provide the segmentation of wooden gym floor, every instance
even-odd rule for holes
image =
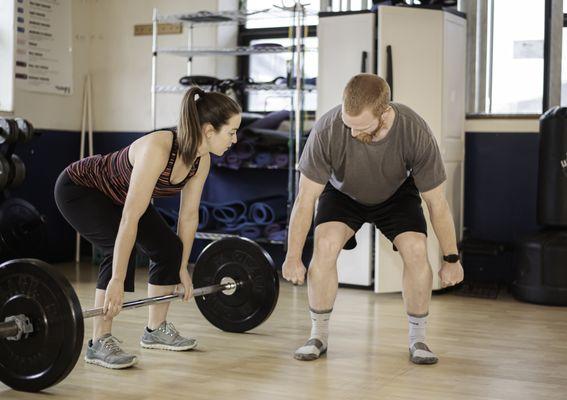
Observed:
[[[295,287],[282,280],[279,302],[270,319],[249,334],[230,334],[218,330],[202,317],[195,304],[172,303],[169,319],[184,333],[195,336],[200,343],[195,351],[180,353],[140,349],[138,344],[147,314],[147,308],[124,311],[115,322],[114,334],[123,341],[124,348],[139,355],[139,364],[128,370],[115,371],[85,364],[82,356],[73,371],[62,383],[47,390],[45,395],[14,392],[0,383],[0,399],[115,399],[126,400],[155,399],[295,399],[393,399],[471,400],[522,399],[567,400],[567,308],[549,307],[520,303],[503,293],[498,300],[469,298],[446,294],[433,296],[428,333],[428,344],[441,358],[435,366],[417,366],[409,362],[407,352],[407,323],[399,293],[376,295],[369,291],[341,288],[331,320],[330,348],[327,356],[314,362],[299,362],[292,358],[292,351],[306,339],[310,329],[306,287]],[[71,263],[59,266],[73,283],[84,309],[92,306],[96,269],[85,262],[78,271]],[[146,270],[138,269],[136,294],[127,294],[126,299],[145,297]],[[93,320],[86,320],[87,337]]]

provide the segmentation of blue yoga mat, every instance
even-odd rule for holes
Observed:
[[[249,220],[257,224],[265,225],[270,224],[277,220],[285,218],[286,214],[287,199],[283,196],[279,196],[275,197],[271,197],[261,201],[257,201],[251,204],[249,208],[248,215]]]
[[[234,151],[238,158],[243,161],[251,158],[254,156],[256,149],[255,150],[254,140],[247,138],[237,143],[234,147]]]
[[[285,224],[281,223],[275,222],[277,223],[272,223],[265,226],[263,233],[265,237],[268,237],[275,232],[282,230],[284,225]]]
[[[257,165],[262,167],[267,166],[271,163],[272,163],[272,155],[268,152],[257,152],[255,156],[254,161]]]
[[[241,220],[246,218],[247,207],[245,203],[241,201],[231,201],[233,202],[219,203],[212,204],[212,215],[215,220],[222,224],[227,225],[235,225],[244,221]]]
[[[224,161],[229,168],[234,169],[239,169],[242,162],[242,161],[238,156],[233,150],[229,150],[225,153],[224,157]]]
[[[248,127],[255,128],[273,129],[277,129],[281,122],[285,120],[290,120],[290,111],[283,110],[279,111],[270,113],[263,118],[255,121],[248,125]]]
[[[258,239],[261,235],[261,228],[255,225],[250,225],[243,228],[239,231],[240,236],[241,236],[254,240],[254,239]]]
[[[274,154],[273,157],[273,161],[274,165],[280,168],[283,168],[288,166],[289,162],[289,156],[286,154],[279,153],[281,154]]]
[[[199,220],[198,229],[201,230],[208,228],[212,224],[213,220],[211,217],[210,205],[209,204],[205,202],[201,202],[200,206],[199,207]]]
[[[286,230],[284,229],[285,230],[276,231],[267,236],[269,240],[278,241],[285,241],[286,239]]]

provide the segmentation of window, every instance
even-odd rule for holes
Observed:
[[[239,30],[239,45],[250,46],[265,43],[272,43],[284,46],[290,46],[294,44],[291,36],[294,23],[292,12],[279,10],[271,6],[269,13],[262,13],[249,17],[245,25]],[[257,54],[239,59],[239,71],[241,78],[251,78],[255,83],[270,82],[279,77],[283,78],[281,81],[284,85],[291,70],[293,76],[292,53],[277,53],[273,54]],[[306,5],[306,14],[304,22],[306,26],[304,44],[306,48],[316,50],[304,52],[304,71],[303,75],[312,88],[318,72],[316,25],[318,21],[319,1],[313,1]],[[291,91],[273,90],[252,90],[247,92],[244,104],[245,110],[253,112],[267,112],[285,109],[291,109],[292,95]],[[312,90],[304,92],[304,111],[316,111],[316,92]],[[262,0],[246,0],[246,9],[248,13],[264,9],[271,4]],[[292,1],[284,0],[283,5],[293,5]]]
[[[488,10],[488,60],[486,112],[496,114],[537,114],[542,112],[544,61],[543,57],[545,20],[544,16],[545,8],[545,0],[490,0]]]
[[[13,111],[14,79],[14,1],[0,1],[0,111]]]
[[[294,25],[292,13],[283,11],[278,11],[278,8],[271,6],[274,4],[288,6],[292,6],[296,1],[287,0],[276,2],[268,2],[264,0],[246,0],[246,9],[248,13],[269,9],[271,17],[267,17],[265,13],[259,13],[248,17],[245,27],[247,29],[286,27]],[[317,25],[320,1],[316,0],[315,1],[305,2],[303,3],[310,3],[305,5],[306,15],[304,25]]]
[[[289,69],[294,67],[291,65],[292,53],[280,53],[278,54],[259,54],[250,56],[249,63],[249,77],[255,82],[264,82],[271,81],[278,77],[287,78]],[[289,92],[273,91],[256,91],[248,93],[248,107],[249,111],[261,112],[285,109],[291,109],[291,98]],[[304,62],[304,77],[308,82],[317,77],[318,71],[318,60],[317,53],[313,51],[304,52],[305,57]],[[313,91],[304,93],[304,109],[310,111],[316,110],[316,93]],[[254,45],[264,43],[275,43],[290,47],[292,40],[287,38],[280,38],[278,39],[260,39],[252,40],[249,44]],[[315,37],[308,37],[303,41],[307,48],[317,48],[318,39]]]

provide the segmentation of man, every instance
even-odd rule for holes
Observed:
[[[454,285],[463,280],[463,270],[459,260],[453,219],[444,194],[445,172],[438,146],[426,122],[407,106],[390,102],[390,88],[384,80],[373,74],[360,74],[351,78],[343,92],[343,104],[332,109],[319,119],[312,130],[305,147],[299,165],[301,176],[298,194],[292,213],[289,230],[288,250],[283,267],[283,277],[295,284],[303,284],[306,269],[301,260],[301,256],[306,237],[310,228],[315,205],[319,199],[315,221],[314,250],[308,273],[308,293],[312,324],[311,334],[306,343],[295,352],[294,357],[299,360],[314,360],[327,351],[328,342],[328,325],[338,287],[336,262],[341,249],[353,249],[356,245],[354,235],[364,222],[372,222],[394,245],[401,255],[404,264],[403,279],[403,298],[409,322],[409,349],[411,361],[417,364],[435,364],[439,358],[425,345],[426,328],[432,285],[432,271],[427,258],[426,223],[421,206],[420,192],[427,205],[435,232],[445,256],[439,275],[444,287]]]

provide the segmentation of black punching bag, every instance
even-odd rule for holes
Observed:
[[[538,182],[538,224],[556,227],[567,227],[567,107],[554,107],[546,112],[540,119],[540,136]]]

